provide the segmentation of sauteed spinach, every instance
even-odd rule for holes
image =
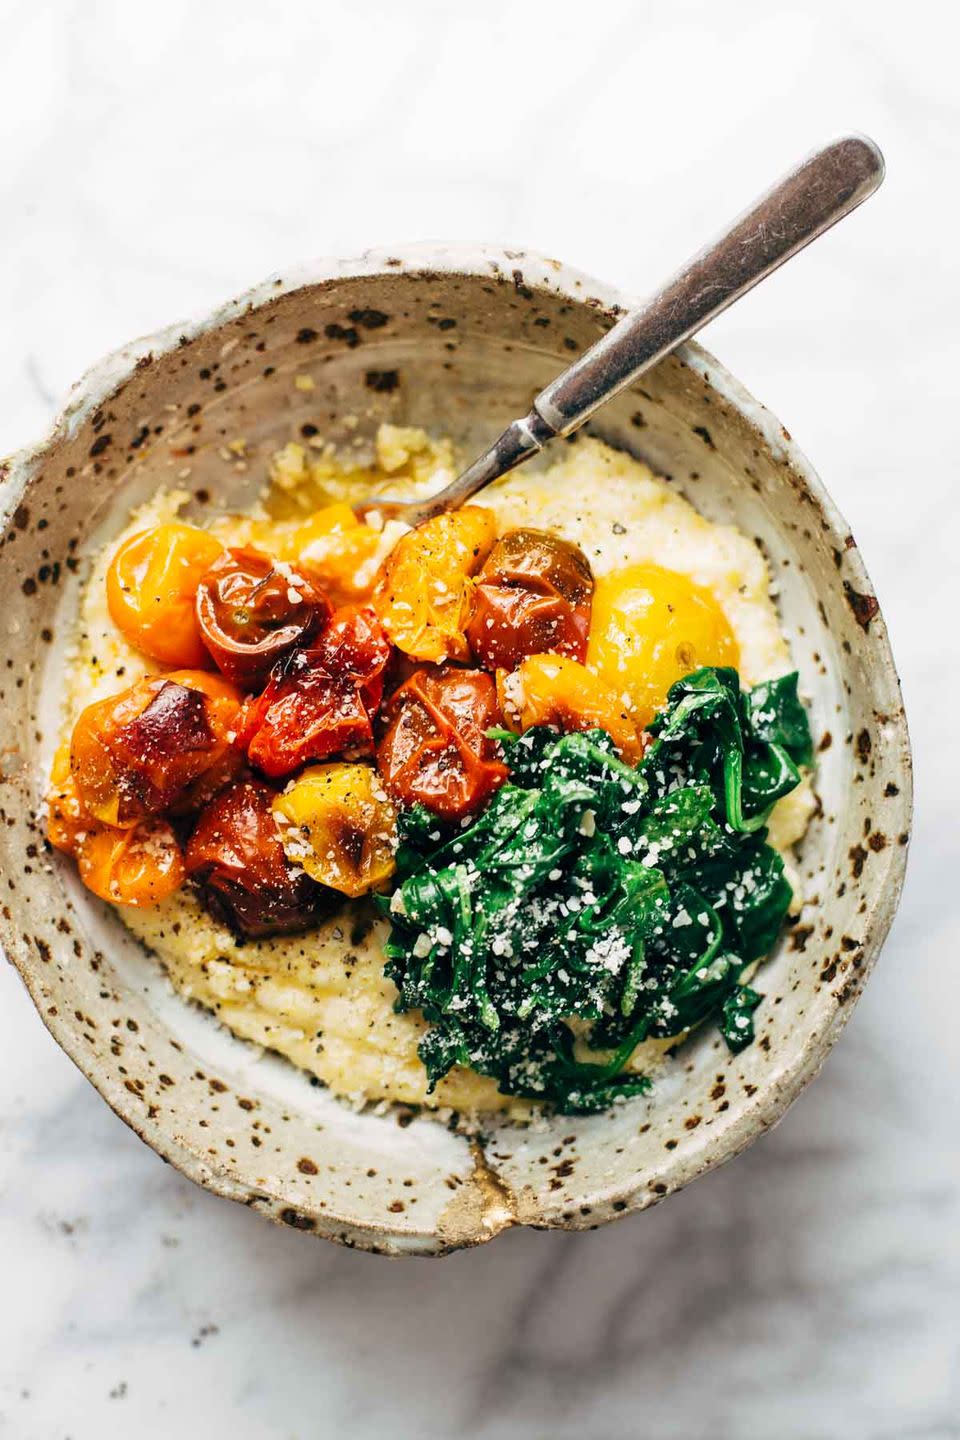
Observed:
[[[418,1048],[432,1086],[457,1063],[494,1077],[503,1092],[548,1102],[564,1113],[595,1111],[648,1088],[648,1078],[623,1070],[637,1043],[649,1037],[673,1037],[714,1018],[732,1051],[753,1040],[753,1013],[763,997],[740,979],[774,944],[792,896],[780,856],[766,841],[765,823],[774,804],[800,782],[800,767],[811,762],[810,732],[794,674],[743,691],[734,669],[705,668],[674,684],[654,728],[654,742],[636,769],[621,762],[608,735],[599,730],[561,735],[543,726],[520,736],[497,730],[511,778],[468,828],[441,830],[435,817],[416,807],[402,815],[397,888],[386,904],[392,923],[385,970],[398,987],[397,1010],[421,1009],[430,1026]]]

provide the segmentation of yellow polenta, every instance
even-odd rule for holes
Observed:
[[[430,1097],[416,1047],[425,1025],[417,1014],[394,1014],[395,987],[383,976],[381,947],[386,925],[362,909],[333,919],[302,935],[242,944],[206,913],[186,888],[153,909],[121,911],[127,926],[158,956],[177,991],[212,1011],[235,1034],[279,1053],[323,1081],[337,1094],[359,1103],[381,1100],[456,1108],[461,1111],[506,1110],[523,1116],[528,1104],[501,1095],[492,1080],[462,1069],[452,1071]],[[518,473],[484,493],[481,503],[496,512],[499,530],[528,525],[556,531],[582,546],[597,577],[644,562],[677,571],[709,590],[720,606],[739,646],[741,675],[747,685],[791,670],[790,653],[770,594],[768,569],[758,548],[735,528],[710,523],[641,463],[594,440],[581,440],[543,474]],[[286,446],[274,461],[274,484],[287,505],[216,523],[216,534],[228,544],[255,543],[295,561],[289,543],[305,511],[297,500],[316,492],[349,499],[351,486],[390,483],[405,491],[436,488],[452,475],[452,449],[414,430],[382,427],[374,466],[352,475],[327,456],[313,457],[297,445]],[[129,526],[96,562],[83,599],[80,630],[68,686],[68,716],[158,668],[127,644],[107,614],[104,577],[111,555],[127,535],[174,516],[188,497],[176,491],[159,494],[131,518]],[[808,781],[778,804],[770,824],[770,841],[785,855],[804,832],[815,802]],[[648,1042],[635,1053],[631,1067],[643,1071],[661,1062],[668,1042]],[[404,529],[391,523],[383,530],[381,557]]]

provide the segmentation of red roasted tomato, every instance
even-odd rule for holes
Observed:
[[[123,830],[146,818],[188,803],[193,796],[201,804],[208,796],[207,783],[225,784],[242,764],[242,755],[233,743],[233,728],[239,715],[239,696],[225,681],[202,672],[176,672],[176,677],[148,677],[115,696],[86,707],[77,720],[71,740],[70,766],[80,805],[96,820]]]
[[[471,619],[466,632],[474,657],[487,669],[514,669],[528,655],[550,652],[559,653],[582,662],[586,652],[594,581],[589,562],[579,546],[546,532],[526,528],[507,532],[495,545],[481,570],[474,596]]]
[[[493,678],[485,672],[448,667],[419,669],[393,694],[384,712],[388,727],[378,749],[378,765],[387,789],[401,803],[411,805],[418,802],[446,818],[459,818],[476,809],[507,778],[508,769],[494,758],[494,743],[485,735],[488,728],[501,722]]]
[[[196,613],[203,641],[221,672],[233,683],[255,690],[264,685],[274,664],[296,646],[305,644],[329,616],[331,607],[323,592],[297,571],[252,548],[226,550],[205,573],[196,592]]]
[[[242,781],[221,792],[202,812],[185,851],[186,873],[194,879],[206,908],[243,938],[259,938],[301,929],[316,921],[331,893],[289,862],[282,847],[278,827],[272,811],[276,793],[263,781]]]
[[[296,650],[276,668],[264,693],[248,704],[241,733],[250,761],[271,777],[285,776],[311,760],[321,760],[341,752],[370,753],[373,749],[372,718],[382,698],[384,670],[392,649],[372,609],[349,606],[337,610],[311,648]]]

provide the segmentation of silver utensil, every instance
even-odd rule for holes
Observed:
[[[884,176],[884,160],[878,146],[867,137],[854,134],[837,139],[817,150],[786,175],[635,310],[626,315],[537,396],[528,415],[511,423],[485,452],[456,479],[429,499],[406,502],[373,500],[360,510],[374,510],[415,524],[444,511],[458,508],[484,487],[540,451],[549,440],[573,433],[599,408],[876,191]]]

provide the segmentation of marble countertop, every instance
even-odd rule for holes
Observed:
[[[888,179],[878,198],[712,327],[706,342],[789,425],[851,522],[885,608],[905,688],[918,769],[915,837],[903,907],[879,967],[834,1057],[775,1134],[658,1209],[590,1235],[509,1233],[492,1246],[437,1262],[391,1262],[317,1243],[203,1193],[158,1160],[105,1106],[48,1037],[11,968],[0,969],[0,1433],[22,1440],[230,1436],[232,1440],[374,1437],[658,1435],[676,1440],[940,1440],[960,1436],[960,1201],[957,882],[960,845],[956,751],[956,390],[960,353],[955,229],[960,108],[954,58],[960,22],[932,0],[864,7],[851,0],[648,8],[616,0],[584,10],[571,4],[289,3],[279,15],[255,3],[80,4],[78,0],[8,0],[0,75],[0,207],[4,216],[0,286],[0,454],[34,438],[81,369],[121,341],[215,302],[295,259],[405,238],[485,238],[537,247],[638,292],[656,280],[807,147],[852,125],[874,134],[887,153]],[[517,78],[490,102],[492,76]]]

